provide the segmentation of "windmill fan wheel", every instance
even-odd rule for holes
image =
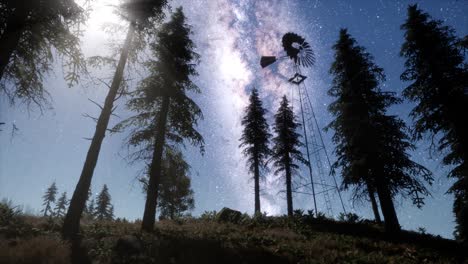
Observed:
[[[284,34],[282,40],[283,48],[289,58],[293,60],[296,65],[300,65],[306,67],[312,66],[315,62],[315,56],[313,51],[309,43],[304,40],[306,39],[301,36],[291,32]]]

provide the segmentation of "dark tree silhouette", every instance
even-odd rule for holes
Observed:
[[[86,204],[87,193],[90,187],[92,178],[102,144],[114,106],[113,106],[122,83],[124,70],[129,54],[133,48],[132,44],[135,34],[140,33],[144,33],[146,29],[154,27],[155,23],[161,20],[164,16],[163,10],[167,4],[167,0],[128,0],[125,4],[121,6],[122,14],[129,22],[129,26],[127,34],[120,56],[114,76],[100,114],[97,120],[96,129],[91,142],[80,177],[71,200],[69,209],[65,218],[62,231],[63,238],[72,239],[79,233],[79,223],[81,216]]]
[[[188,174],[190,167],[185,161],[181,153],[179,152],[167,151],[165,157],[163,164],[163,169],[161,177],[160,189],[158,207],[160,210],[160,218],[165,218],[174,219],[183,215],[185,211],[193,210],[194,204],[193,190],[191,188],[191,180]]]
[[[430,171],[410,159],[407,151],[415,149],[404,132],[407,129],[403,121],[396,117],[386,114],[386,108],[401,101],[395,97],[394,93],[381,91],[379,84],[385,80],[383,69],[374,64],[372,56],[362,47],[357,45],[356,41],[349,35],[346,29],[341,29],[338,42],[332,47],[335,51],[335,59],[330,70],[334,76],[333,85],[328,94],[335,97],[336,101],[329,105],[329,110],[336,118],[326,127],[334,129],[335,133],[333,137],[336,148],[337,161],[333,164],[333,169],[341,168],[343,179],[343,187],[346,189],[353,185],[357,191],[364,188],[372,195],[374,188],[378,196],[385,221],[385,227],[388,232],[400,231],[400,227],[394,206],[393,199],[397,194],[408,195],[418,207],[423,206],[423,196],[429,194],[420,178],[432,184],[432,175]]]
[[[67,198],[67,193],[65,192],[63,192],[59,199],[57,201],[56,206],[54,212],[54,216],[60,218],[64,216],[68,206],[69,202]]]
[[[83,215],[90,217],[92,217],[92,215],[94,211],[94,204],[93,205],[93,210],[90,211],[89,208],[90,210],[89,206],[85,206],[84,210],[83,211]],[[88,193],[86,202],[88,205],[91,201],[90,200],[91,197],[92,199],[92,193],[90,188],[88,191]],[[92,202],[94,203],[94,201]]]
[[[186,92],[200,93],[199,87],[192,82],[190,77],[197,75],[196,66],[198,62],[199,55],[194,52],[195,46],[190,38],[191,32],[190,26],[186,24],[186,19],[180,7],[171,15],[171,20],[160,27],[157,34],[158,42],[150,45],[152,53],[155,59],[146,64],[150,72],[150,76],[144,79],[133,94],[133,98],[127,104],[128,108],[139,113],[115,126],[117,130],[130,126],[134,127],[128,142],[130,146],[142,146],[141,155],[142,160],[150,157],[149,179],[147,195],[142,223],[142,231],[152,231],[154,226],[159,185],[161,180],[162,160],[165,144],[183,144],[186,139],[192,144],[200,146],[203,153],[203,138],[194,127],[202,116],[200,108],[187,96]]]
[[[276,167],[275,174],[285,173],[286,187],[287,208],[288,216],[293,216],[292,186],[292,177],[293,175],[299,167],[297,162],[307,164],[307,161],[303,157],[301,151],[299,150],[303,145],[300,141],[301,136],[296,131],[301,125],[297,121],[287,99],[285,95],[282,99],[280,106],[275,116],[275,123],[274,128],[275,136],[273,139],[273,144],[271,160],[273,161],[274,167]]]
[[[95,214],[95,200],[96,199],[92,198],[91,199],[86,207],[86,209],[84,213],[89,219],[94,219],[96,215]]]
[[[17,98],[28,105],[33,103],[42,108],[43,104],[48,102],[47,97],[48,93],[43,85],[43,76],[51,70],[54,59],[54,51],[65,59],[63,66],[66,70],[66,78],[70,86],[78,81],[79,75],[84,68],[84,62],[79,45],[78,30],[74,32],[73,28],[77,29],[79,24],[83,23],[86,19],[85,11],[73,0],[40,1],[34,0],[0,0],[0,53],[0,92],[4,93],[13,104]]]
[[[113,220],[114,215],[113,214],[113,206],[111,203],[111,197],[108,191],[108,188],[106,184],[104,184],[102,189],[98,196],[97,195],[96,205],[94,209],[93,215],[99,220]]]
[[[44,209],[40,211],[44,213],[44,217],[53,215],[52,204],[55,203],[56,199],[57,189],[56,184],[54,181],[48,188],[42,198],[43,198],[43,203]]]
[[[183,213],[194,208],[193,190],[191,188],[191,180],[188,175],[191,166],[185,161],[181,152],[166,145],[164,149],[162,164],[161,180],[159,184],[159,195],[158,208],[161,210],[160,215],[160,219],[174,219],[183,215]],[[148,172],[138,180],[143,184],[143,192],[148,193],[149,165],[148,167]]]
[[[245,115],[242,120],[242,124],[244,128],[241,139],[240,147],[244,147],[243,154],[248,158],[247,161],[249,165],[249,169],[254,175],[255,209],[255,213],[261,213],[260,200],[260,177],[261,179],[260,170],[262,168],[266,168],[266,164],[271,152],[269,145],[269,140],[271,137],[268,124],[265,118],[266,111],[263,107],[256,88],[254,88],[250,96],[248,105],[245,111]]]
[[[403,96],[418,104],[412,109],[411,116],[415,122],[413,131],[414,139],[421,139],[426,135],[432,138],[432,142],[438,138],[438,150],[446,153],[443,163],[454,167],[448,176],[457,179],[449,191],[455,195],[453,210],[455,214],[457,225],[455,235],[462,240],[467,240],[468,234],[468,117],[468,69],[464,56],[464,50],[466,46],[466,37],[462,40],[456,37],[453,29],[443,25],[442,21],[432,19],[428,14],[423,12],[415,5],[409,5],[408,10],[408,18],[401,27],[405,32],[405,41],[401,49],[401,56],[406,57],[405,70],[401,76],[402,80],[412,82],[403,92]]]

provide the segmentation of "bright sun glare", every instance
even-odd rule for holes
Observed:
[[[118,18],[114,11],[118,1],[112,0],[99,0],[93,5],[93,9],[90,15],[90,17],[87,23],[87,30],[91,33],[97,33],[102,34],[102,29],[105,24],[110,23],[114,23],[118,22]]]

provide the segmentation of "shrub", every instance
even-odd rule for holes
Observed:
[[[340,213],[339,217],[338,218],[339,221],[350,223],[357,223],[361,221],[360,217],[357,214],[353,213]]]
[[[200,219],[200,220],[205,221],[214,221],[216,218],[217,213],[214,209],[214,211],[205,211],[201,214]]]
[[[0,241],[0,263],[10,264],[36,264],[47,263],[53,264],[70,263],[70,249],[67,243],[60,240],[42,236],[24,240],[4,241]]]
[[[0,226],[9,226],[15,224],[17,224],[20,219],[19,217],[21,213],[21,210],[16,207],[13,206],[11,201],[4,199],[0,202]]]
[[[426,228],[422,227],[418,227],[417,230],[418,232],[422,234],[426,234],[427,232]]]

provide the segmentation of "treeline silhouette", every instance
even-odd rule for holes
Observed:
[[[352,190],[355,198],[369,197],[376,219],[380,221],[379,204],[386,230],[390,233],[398,232],[400,227],[393,200],[400,196],[411,199],[416,206],[421,207],[429,192],[425,186],[432,183],[433,177],[431,172],[411,159],[408,152],[414,149],[416,141],[429,136],[435,149],[444,154],[443,164],[453,167],[449,175],[455,182],[449,191],[455,195],[453,210],[457,224],[455,234],[456,238],[463,241],[467,240],[468,212],[468,74],[465,55],[468,39],[457,37],[453,29],[432,18],[414,5],[408,6],[408,16],[401,28],[404,32],[404,43],[399,54],[406,59],[401,79],[410,83],[404,90],[403,98],[416,103],[411,113],[414,122],[409,129],[400,118],[387,113],[387,108],[402,101],[394,93],[380,90],[385,78],[383,70],[375,64],[371,55],[344,29],[340,30],[338,40],[333,47],[336,56],[330,71],[334,78],[329,93],[335,100],[328,108],[335,118],[326,128],[334,132],[333,139],[337,159],[332,168],[341,172],[343,180],[342,188]],[[134,151],[129,154],[130,160],[146,162],[147,167],[142,178],[146,199],[140,230],[149,232],[153,230],[158,205],[163,217],[173,218],[194,207],[193,194],[187,174],[190,167],[185,160],[182,151],[185,141],[199,148],[204,153],[204,141],[196,126],[203,116],[200,107],[188,96],[202,91],[191,79],[197,72],[199,57],[191,37],[192,31],[181,8],[174,9],[167,22],[162,23],[170,4],[164,0],[128,0],[116,8],[120,18],[128,22],[127,34],[120,52],[111,83],[99,116],[95,118],[96,126],[77,185],[66,209],[68,201],[65,192],[56,201],[57,189],[54,182],[44,196],[44,216],[64,216],[62,234],[65,239],[78,238],[81,217],[85,214],[101,219],[113,219],[113,209],[106,184],[96,200],[89,200],[91,183],[106,132],[131,131],[125,144]],[[70,85],[77,83],[87,66],[108,62],[110,58],[95,56],[86,62],[79,47],[80,25],[86,21],[88,11],[71,0],[44,1],[22,0],[0,0],[0,85],[2,94],[12,103],[19,101],[28,104],[36,104],[41,109],[48,104],[48,93],[43,84],[44,75],[51,71],[54,57],[51,48],[64,58],[65,76]],[[241,143],[254,179],[254,195],[255,212],[260,214],[260,183],[269,164],[285,179],[288,216],[293,214],[292,186],[298,174],[299,163],[306,163],[301,151],[303,144],[297,130],[300,126],[285,96],[274,118],[273,135],[270,131],[258,91],[253,89],[242,123],[244,128]],[[124,79],[124,71],[128,63],[138,63],[138,55],[145,49],[150,50],[150,59],[142,65],[148,70],[148,74],[131,93]],[[109,130],[109,121],[115,109],[115,100],[127,96],[126,108],[135,114]]]
[[[105,183],[102,188],[97,197],[93,197],[90,189],[87,198],[87,204],[85,208],[83,213],[83,217],[88,219],[105,220],[114,220],[114,207],[111,201],[111,197],[108,188]],[[44,217],[60,218],[63,219],[67,210],[68,210],[69,200],[66,191],[62,193],[59,198],[57,198],[58,190],[54,181],[47,189],[42,197],[43,201],[43,208],[41,211]],[[55,204],[54,208],[51,207]]]

